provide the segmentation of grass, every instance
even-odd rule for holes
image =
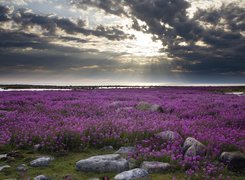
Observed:
[[[75,170],[75,163],[80,160],[95,155],[114,153],[111,151],[105,151],[93,149],[89,149],[84,152],[77,153],[73,152],[69,152],[69,153],[64,155],[52,154],[33,152],[25,150],[20,150],[23,157],[17,158],[13,161],[9,162],[0,161],[0,165],[4,165],[7,164],[11,166],[11,168],[5,169],[0,173],[0,179],[2,180],[7,179],[14,178],[22,180],[31,179],[36,176],[42,174],[50,177],[55,180],[59,180],[66,179],[66,176],[70,176],[72,180],[84,180],[88,179],[92,177],[97,177],[102,178],[106,176],[112,179],[117,173],[104,173],[100,174],[79,172]],[[38,157],[39,156],[48,155],[55,156],[55,160],[51,163],[49,167],[41,168],[36,168],[28,166],[28,169],[26,173],[20,173],[16,171],[17,166],[24,163],[24,164],[28,165],[30,161]],[[163,174],[152,174],[151,177],[152,180],[161,180],[166,179],[166,180],[170,179],[170,180],[174,177],[179,180],[188,179],[184,172],[176,171],[178,172]],[[229,172],[225,173],[230,175],[232,179],[244,179],[244,176],[239,177],[234,175]]]

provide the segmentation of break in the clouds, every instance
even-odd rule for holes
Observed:
[[[244,53],[245,45],[245,3],[240,0],[206,0],[202,1],[196,0],[58,0],[40,0],[4,1],[0,0],[0,82],[5,83],[60,83],[69,84],[80,83],[100,84],[141,82],[162,83],[180,82],[189,83],[244,83],[245,67]]]

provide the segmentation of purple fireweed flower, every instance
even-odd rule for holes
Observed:
[[[0,92],[0,146],[8,145],[12,145],[20,147],[31,147],[36,144],[40,144],[42,149],[55,151],[72,150],[76,150],[81,147],[94,147],[99,148],[109,144],[116,148],[122,146],[134,145],[137,153],[129,155],[140,161],[145,160],[151,160],[170,161],[184,170],[187,174],[193,176],[198,173],[202,172],[209,177],[217,175],[224,168],[218,162],[217,164],[211,163],[224,151],[237,150],[245,152],[245,127],[244,123],[245,115],[245,96],[227,95],[212,91],[218,89],[212,88],[188,87],[182,88],[167,87],[163,88],[139,89],[121,89],[68,91],[18,92]],[[192,137],[200,141],[206,146],[207,154],[205,158],[197,156],[185,158],[182,147],[183,141],[188,137]],[[162,106],[163,113],[141,110],[136,108],[139,102],[146,102]],[[164,141],[154,136],[157,133],[169,130],[177,133],[181,136],[173,141]]]

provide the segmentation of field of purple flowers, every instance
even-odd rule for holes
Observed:
[[[46,91],[0,92],[0,146],[6,146],[18,148],[30,148],[36,144],[40,144],[43,151],[53,152],[64,151],[75,151],[90,148],[100,148],[110,145],[117,148],[123,146],[135,146],[137,150],[136,153],[130,155],[139,162],[146,160],[168,161],[176,165],[178,169],[182,170],[191,175],[197,172],[201,172],[207,175],[220,173],[225,167],[218,159],[221,153],[225,151],[236,151],[245,152],[245,96],[240,96],[212,91],[208,88],[175,88],[167,87],[165,88],[137,89],[105,89],[70,91]],[[186,157],[183,152],[183,143],[187,137],[193,137],[205,145],[206,149],[205,157],[199,155]],[[160,138],[155,134],[166,130],[173,131],[177,135],[174,140],[167,141]],[[161,106],[161,111],[153,111],[146,107],[150,104],[155,104]]]

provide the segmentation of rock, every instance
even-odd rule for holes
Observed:
[[[0,160],[5,160],[7,158],[7,154],[0,154]]]
[[[132,154],[136,153],[136,148],[132,146],[127,146],[129,147],[122,147],[117,151],[114,153],[119,154],[120,154],[124,156],[132,155]]]
[[[37,144],[33,146],[33,150],[36,151],[37,151],[41,149],[41,145],[39,144]]]
[[[159,137],[165,141],[172,141],[180,137],[181,136],[177,133],[172,131],[166,130],[168,131],[163,131],[155,135],[157,137]]]
[[[206,152],[206,149],[204,145],[200,145],[196,144],[187,149],[187,151],[185,153],[185,157],[191,157],[199,155],[200,156],[205,156]]]
[[[141,179],[149,179],[149,175],[147,171],[145,169],[135,168],[137,169],[128,170],[130,171],[125,171],[121,173],[116,175],[114,178],[116,180],[126,180]]]
[[[119,154],[106,154],[108,155],[93,156],[87,159],[81,160],[76,163],[76,169],[80,171],[89,172],[107,173],[108,172],[121,172],[127,170],[128,170],[129,166],[128,161],[120,156]]]
[[[148,162],[150,161],[145,161],[141,164],[141,168],[146,170],[150,173],[164,173],[169,171],[173,168],[172,167],[169,163],[158,162],[154,161]]]
[[[151,104],[147,102],[140,102],[136,107],[136,109],[141,110],[147,110],[153,112],[161,112],[161,113],[163,112],[163,108],[159,105],[155,104]]]
[[[0,166],[0,172],[5,169],[7,168],[11,168],[11,166],[7,165],[2,165],[4,166]]]
[[[101,150],[106,151],[113,151],[114,150],[113,146],[106,146],[102,148],[101,149]]]
[[[244,170],[245,168],[245,155],[243,153],[236,151],[234,152],[223,152],[220,156],[220,158],[219,158],[221,162],[225,163],[228,167],[229,170],[233,171],[237,171]]]
[[[163,109],[160,105],[154,104],[150,107],[150,111],[155,112],[159,112],[163,113]]]
[[[18,171],[27,171],[28,167],[27,168],[26,164],[21,164],[15,169]]]
[[[183,147],[184,153],[185,151],[185,156],[190,157],[199,155],[200,156],[204,156],[206,152],[206,146],[204,145],[200,142],[194,138],[190,137],[188,137],[185,141]]]
[[[100,178],[90,178],[87,180],[100,180]]]
[[[23,155],[18,151],[14,151],[10,152],[6,154],[1,154],[0,156],[0,160],[7,161],[5,162],[10,162],[15,160],[15,158],[23,158]]]
[[[45,156],[38,158],[30,162],[30,166],[35,167],[47,167],[54,158],[52,157]]]
[[[35,177],[34,176],[34,180],[48,180],[49,178],[47,176],[43,175],[39,175]]]

